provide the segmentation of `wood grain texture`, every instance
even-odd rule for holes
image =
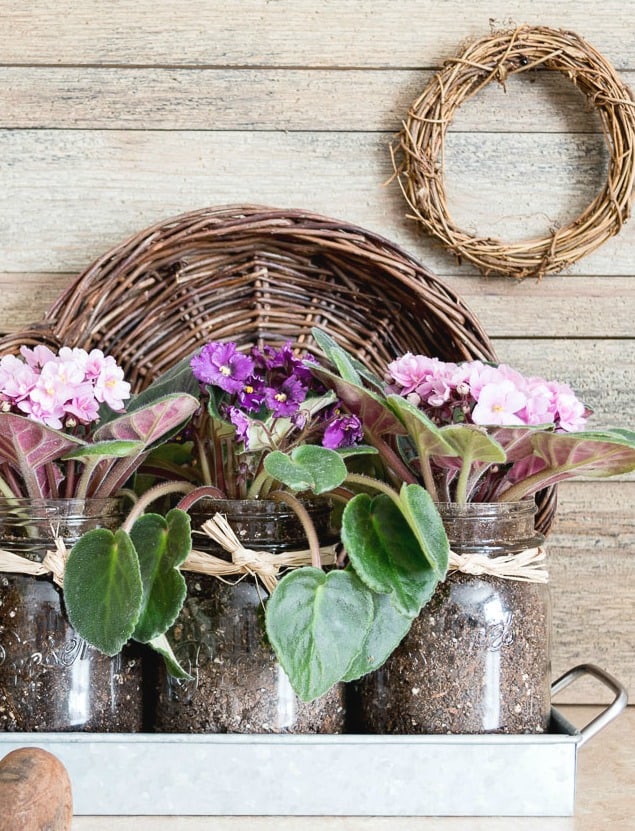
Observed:
[[[170,215],[212,204],[258,203],[281,207],[299,207],[342,218],[390,237],[410,250],[438,274],[457,272],[455,260],[411,221],[403,219],[410,212],[396,183],[386,184],[393,172],[389,150],[392,134],[347,132],[145,131],[0,130],[1,179],[4,199],[0,202],[0,249],[3,253],[3,271],[77,270],[133,232]],[[508,240],[542,232],[580,213],[602,184],[606,153],[599,135],[477,135],[457,133],[448,138],[447,181],[451,212],[466,221],[466,227],[494,233]],[[631,222],[614,238],[570,268],[573,274],[631,276],[635,259],[635,231]],[[28,231],[35,231],[27,247],[21,243]]]
[[[208,205],[246,203],[309,209],[355,223],[395,240],[442,277],[467,300],[494,339],[500,358],[525,371],[568,380],[596,410],[595,426],[635,426],[635,222],[564,274],[518,283],[501,278],[483,278],[470,267],[459,264],[416,226],[394,180],[389,148],[410,105],[443,61],[454,55],[463,40],[525,22],[571,29],[584,37],[616,65],[626,83],[635,84],[635,4],[609,0],[599,8],[580,0],[558,4],[544,0],[479,0],[475,2],[416,0],[259,0],[152,3],[148,0],[24,2],[4,0],[0,9],[0,332],[13,332],[40,316],[74,275],[123,239],[160,219]],[[547,72],[488,86],[458,112],[446,140],[445,174],[451,212],[463,227],[509,240],[538,234],[577,215],[600,189],[608,157],[595,115],[567,79]],[[635,690],[634,558],[635,550],[635,477],[562,486],[558,516],[549,543],[555,618],[554,674],[582,661],[595,660]],[[604,701],[605,692],[586,682],[566,692],[570,701]]]
[[[0,67],[0,128],[28,128],[218,130],[398,131],[409,108],[433,77],[433,70],[236,69],[89,67]],[[504,86],[493,82],[462,107],[450,127],[450,131],[554,133],[558,132],[579,133],[600,132],[600,124],[591,106],[567,78],[551,71],[511,77]],[[630,85],[635,79],[634,71],[622,72],[623,81]]]
[[[634,68],[635,7],[620,0],[609,0],[593,11],[584,0],[556,4],[548,0],[497,2],[474,0],[468,6],[461,0],[444,0],[443,4],[403,0],[398,5],[388,0],[243,0],[239,3],[207,2],[192,3],[180,0],[165,4],[148,1],[103,3],[99,0],[87,0],[79,5],[73,0],[58,0],[54,5],[44,0],[32,0],[26,5],[18,0],[4,0],[2,9],[3,23],[0,33],[0,62],[20,64],[46,63],[89,64],[267,66],[358,66],[362,67],[435,66],[454,53],[462,40],[487,34],[491,28],[507,28],[526,23],[572,29],[590,41],[620,68]]]

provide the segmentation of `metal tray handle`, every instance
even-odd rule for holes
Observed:
[[[594,664],[581,664],[571,669],[565,673],[553,683],[551,689],[553,696],[583,676],[590,675],[597,679],[614,692],[615,697],[611,704],[596,717],[580,730],[580,739],[578,743],[579,748],[617,717],[626,708],[628,701],[627,689],[611,675]]]

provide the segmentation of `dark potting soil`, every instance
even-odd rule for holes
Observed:
[[[345,713],[343,685],[339,685],[317,700],[307,703],[297,697],[266,639],[262,601],[267,595],[250,577],[230,586],[215,578],[199,575],[187,575],[188,596],[180,616],[169,635],[174,651],[182,666],[194,676],[194,681],[175,681],[161,668],[155,729],[162,732],[212,733],[341,733],[344,729]]]
[[[550,709],[550,610],[547,585],[455,574],[439,586],[433,597],[414,622],[410,632],[382,668],[356,684],[353,694],[355,706],[359,708],[359,727],[363,732],[405,734],[484,733],[543,733],[547,727]]]
[[[142,729],[142,689],[141,656],[128,649],[113,659],[103,655],[81,638],[69,624],[63,612],[61,594],[48,578],[1,575],[0,580],[0,731],[66,731],[135,732]]]

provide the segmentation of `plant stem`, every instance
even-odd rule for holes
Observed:
[[[419,457],[419,463],[422,475],[424,486],[434,501],[438,503],[438,492],[432,471],[430,460],[430,456],[426,453],[418,449]]]
[[[465,504],[467,500],[467,486],[472,464],[472,455],[466,453],[462,460],[461,470],[458,478],[455,493],[455,501],[460,504]]]
[[[212,480],[206,448],[206,443],[197,436],[196,435],[195,440],[202,482],[207,485],[212,485]]]
[[[135,522],[144,512],[148,505],[160,497],[173,493],[189,493],[195,487],[188,483],[169,482],[154,486],[144,493],[136,502],[121,528],[129,533]]]
[[[416,477],[390,445],[381,438],[377,436],[373,436],[372,444],[376,447],[380,455],[386,462],[388,466],[396,476],[400,477],[404,483],[413,484],[417,483]]]
[[[315,527],[307,510],[300,500],[292,494],[286,491],[273,491],[269,496],[273,500],[287,504],[296,514],[302,525],[308,540],[312,564],[315,568],[322,569],[319,541]]]
[[[400,505],[398,492],[390,486],[378,480],[363,474],[359,474],[349,473],[346,477],[344,481],[362,485],[378,490],[386,495],[398,506]]]
[[[176,507],[181,510],[188,511],[198,501],[203,498],[222,499],[227,499],[227,495],[222,491],[214,486],[210,485],[204,485],[197,487],[190,486],[189,490],[183,489],[187,495],[178,502]],[[182,483],[186,485],[187,483]]]
[[[531,494],[549,485],[549,475],[546,475],[546,470],[541,471],[517,483],[510,488],[499,495],[496,501],[505,502],[519,501]],[[552,476],[554,471],[549,472]]]
[[[267,482],[271,478],[264,468],[256,475],[256,476],[249,487],[246,496],[249,499],[254,499],[259,497]]]
[[[8,483],[3,476],[0,476],[0,495],[8,499],[12,500],[20,497],[20,491],[15,492]]]

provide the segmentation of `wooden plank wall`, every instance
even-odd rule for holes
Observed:
[[[244,202],[310,209],[356,223],[393,238],[448,281],[472,306],[495,341],[499,356],[524,370],[569,380],[596,411],[596,424],[635,427],[634,306],[635,223],[565,274],[517,283],[504,279],[485,279],[456,262],[405,218],[406,206],[395,183],[386,184],[391,172],[389,146],[409,106],[438,67],[467,39],[521,23],[562,27],[580,33],[613,62],[628,84],[635,81],[635,4],[607,0],[600,7],[586,2],[423,0],[186,0],[84,1],[3,0],[0,10],[0,332],[15,331],[40,315],[73,275],[120,240],[162,218],[201,206]],[[447,141],[446,178],[453,214],[464,227],[510,239],[525,237],[578,215],[602,184],[608,158],[596,117],[565,78],[538,76],[489,87],[458,113]],[[559,514],[550,542],[555,612],[555,675],[581,661],[594,660],[635,689],[635,477],[618,481],[585,482],[561,488]],[[568,700],[595,702],[606,697],[596,685],[582,685],[567,694]]]

